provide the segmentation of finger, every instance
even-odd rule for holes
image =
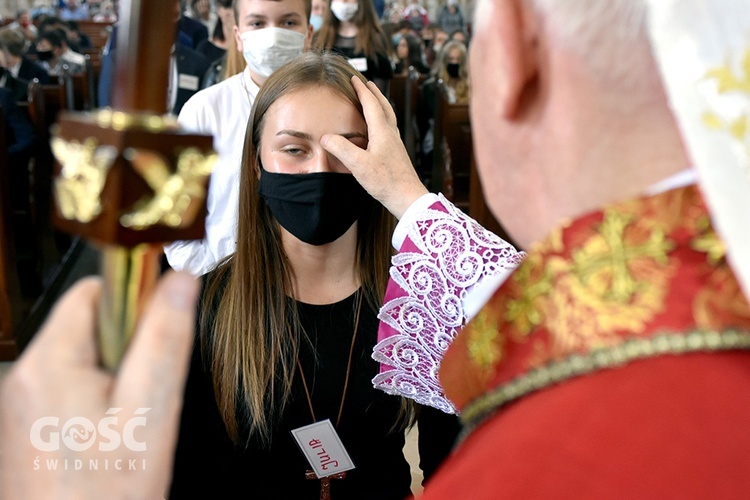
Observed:
[[[362,105],[364,116],[370,133],[374,129],[391,126],[385,111],[381,103],[368,85],[363,82],[357,77],[352,77],[352,83]],[[375,86],[375,91],[379,93],[379,90]]]
[[[322,147],[331,154],[333,155],[356,176],[364,166],[365,162],[363,155],[366,152],[341,135],[327,134],[322,137],[320,142]]]
[[[161,279],[140,322],[131,344],[123,360],[117,379],[113,400],[118,406],[154,408],[154,413],[166,412],[169,416],[180,406],[194,336],[196,303],[199,284],[197,280],[189,274],[171,272]]]
[[[98,362],[95,332],[97,331],[96,322],[98,303],[101,293],[101,279],[97,277],[88,277],[78,281],[60,298],[45,322],[25,351],[18,364],[29,363],[42,367],[57,366],[95,366]]]
[[[393,107],[389,101],[382,93],[377,85],[373,81],[368,81],[367,85],[373,95],[377,98],[384,113],[387,121],[392,127],[397,127],[397,119]]]

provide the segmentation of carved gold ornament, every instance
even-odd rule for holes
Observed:
[[[51,141],[52,150],[61,167],[60,175],[55,179],[55,199],[57,207],[64,218],[86,223],[92,220],[101,213],[100,197],[109,171],[117,157],[117,149],[112,146],[97,146],[97,141],[92,138],[87,139],[82,143],[74,141],[67,141],[55,136]]]
[[[154,192],[153,196],[139,201],[134,210],[121,216],[120,221],[124,227],[140,230],[159,224],[163,224],[175,228],[182,228],[192,224],[206,196],[206,182],[217,158],[215,152],[205,155],[195,148],[187,148],[178,155],[176,172],[172,173],[168,161],[161,155],[149,150],[130,148],[124,152],[125,158],[129,160],[134,170],[144,179]]]

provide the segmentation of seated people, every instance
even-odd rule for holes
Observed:
[[[449,41],[443,47],[436,60],[432,76],[424,81],[420,90],[420,96],[417,111],[417,122],[422,140],[421,157],[421,165],[423,170],[432,168],[432,155],[434,147],[434,120],[438,86],[442,84],[448,93],[448,98],[450,103],[466,104],[469,98],[468,57],[466,48],[462,43],[455,41]]]
[[[88,7],[87,7],[86,3],[81,0],[66,0],[64,5],[60,10],[60,18],[65,21],[72,20],[85,20],[89,19]]]
[[[31,16],[28,10],[24,9],[17,10],[15,21],[6,26],[7,29],[10,29],[15,31],[22,35],[28,43],[33,43],[38,35],[38,28],[33,24]]]
[[[41,32],[37,40],[36,48],[37,57],[41,65],[50,76],[58,76],[66,72],[69,74],[79,74],[85,72],[85,59],[83,55],[71,51],[68,47],[64,32],[60,30],[46,30]]]
[[[0,30],[0,87],[11,90],[14,101],[22,101],[27,100],[27,90],[30,82],[36,78],[41,84],[47,84],[50,80],[48,73],[39,65],[25,56],[25,40],[22,35],[13,30]]]
[[[425,62],[422,48],[422,44],[418,38],[410,34],[402,34],[399,38],[395,48],[396,61],[394,71],[394,75],[407,75],[411,67],[421,74],[427,74],[431,71]]]
[[[178,42],[181,36],[187,36],[178,29],[176,33],[176,40],[170,63],[172,70],[169,77],[169,86],[167,98],[167,113],[178,116],[183,106],[200,88],[201,82],[209,67],[209,61],[201,54]],[[117,43],[118,25],[114,25],[104,50],[98,85],[98,103],[100,107],[110,106],[112,98],[112,88],[115,68],[114,59]],[[177,25],[180,14],[180,0],[173,0],[175,4],[175,17],[173,26]]]

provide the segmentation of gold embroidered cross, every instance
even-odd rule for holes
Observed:
[[[640,284],[631,274],[629,263],[638,258],[650,258],[660,263],[667,263],[667,253],[671,247],[663,232],[655,229],[650,232],[647,241],[641,244],[628,244],[625,234],[625,230],[632,220],[634,216],[607,211],[604,215],[604,219],[599,229],[599,237],[591,238],[584,248],[573,255],[574,270],[581,282],[587,282],[603,271],[610,276],[604,276],[608,283],[603,286],[608,288],[604,295],[610,300],[620,303],[627,302],[638,289]]]
[[[331,500],[330,489],[330,481],[333,479],[344,479],[346,476],[346,472],[339,472],[326,477],[320,478],[321,484],[320,500]],[[307,470],[305,474],[306,479],[310,479],[314,480],[319,479],[315,472],[311,470]]]

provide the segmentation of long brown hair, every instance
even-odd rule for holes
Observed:
[[[355,52],[364,53],[366,57],[374,58],[378,52],[388,58],[389,52],[389,44],[376,13],[372,0],[359,0],[359,7],[352,20],[357,27],[357,34],[355,40]],[[320,50],[329,50],[333,48],[338,32],[341,23],[329,8],[326,14],[323,25],[315,34],[313,40],[313,48]]]
[[[279,227],[264,201],[258,194],[259,150],[264,119],[268,110],[280,97],[304,88],[317,87],[329,88],[345,97],[362,113],[362,108],[351,82],[351,76],[363,77],[343,58],[334,54],[308,52],[273,73],[259,91],[252,109],[246,133],[239,190],[238,236],[236,252],[207,277],[202,305],[201,338],[205,361],[210,363],[217,403],[230,437],[237,443],[241,430],[246,429],[262,443],[269,445],[273,422],[277,421],[290,394],[298,348],[303,340],[295,303],[287,298],[293,296],[293,271],[282,244]],[[364,295],[370,307],[379,308],[385,293],[391,254],[390,238],[395,220],[379,203],[372,203],[372,210],[359,218],[355,258]]]

